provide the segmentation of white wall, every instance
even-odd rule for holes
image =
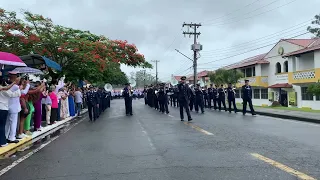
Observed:
[[[284,54],[292,52],[303,48],[303,47],[296,45],[290,43],[285,41],[281,41],[276,45],[271,50],[266,56],[266,60],[270,62],[269,66],[268,75],[268,82],[269,86],[276,84],[276,81],[277,77],[275,76],[276,72],[276,64],[278,61],[281,65],[281,69],[283,70],[284,62],[288,60],[287,58],[281,58],[283,57],[278,54],[278,49],[282,46],[284,50]],[[289,63],[288,61],[288,66],[290,66]]]
[[[256,66],[255,64],[255,76],[261,76],[262,73],[261,64],[257,64]]]
[[[297,71],[301,71],[305,70],[314,69],[314,53],[312,52],[310,53],[304,54],[299,57],[295,58],[298,60],[298,66],[296,68]]]
[[[261,64],[261,76],[268,76],[269,70],[269,64]]]
[[[314,53],[314,64],[315,68],[320,68],[320,50],[316,51]]]

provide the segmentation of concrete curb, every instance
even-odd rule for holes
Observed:
[[[272,117],[285,119],[299,121],[314,123],[320,124],[320,119],[316,119],[305,117],[301,117],[293,116],[285,114],[278,114],[266,112],[259,111],[255,111],[256,114],[266,116]],[[241,112],[242,114],[242,109],[238,109],[237,113],[238,112]],[[251,113],[251,111],[247,111],[247,115],[249,113]]]
[[[57,122],[57,123],[50,126],[47,126],[42,129],[42,131],[38,131],[33,133],[32,136],[27,136],[27,137],[22,139],[19,143],[15,144],[9,144],[9,145],[4,147],[0,147],[0,159],[2,159],[6,158],[10,156],[18,151],[25,149],[30,145],[36,141],[37,141],[45,136],[58,130],[62,128],[67,123],[76,118],[78,117],[76,116],[74,117],[69,117],[64,120],[60,121]],[[89,111],[86,109],[81,112],[81,114],[87,113],[85,112]]]

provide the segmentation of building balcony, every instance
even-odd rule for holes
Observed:
[[[245,84],[244,81],[246,79],[250,80],[249,81],[249,84],[254,87],[268,87],[268,76],[253,76],[255,77],[251,77],[241,78],[236,85],[237,88],[241,87]]]
[[[291,72],[288,73],[289,83],[292,84],[296,84],[309,83],[318,82],[318,81],[320,78],[320,68],[316,68],[318,69],[313,69],[305,70],[301,71]]]

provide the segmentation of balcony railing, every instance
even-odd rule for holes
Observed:
[[[249,80],[249,84],[252,86],[263,87],[268,87],[268,76],[253,76],[255,77],[251,77],[241,78],[236,85],[238,87],[240,87],[244,85],[244,80]]]
[[[289,79],[289,83],[297,84],[302,83],[318,82],[318,80],[320,77],[320,69],[311,69],[307,70],[293,72],[289,72],[289,76],[288,74]]]

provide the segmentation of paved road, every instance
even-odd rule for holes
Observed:
[[[114,180],[157,179],[161,180],[174,179],[184,180],[211,179],[226,179],[230,180],[237,179],[245,180],[258,179],[286,180],[290,179],[309,178],[320,179],[320,125],[283,120],[260,116],[253,117],[249,115],[233,114],[211,111],[204,114],[193,114],[194,122],[189,124],[180,122],[177,108],[170,108],[170,115],[162,114],[144,105],[142,101],[134,100],[134,116],[130,117],[123,116],[124,112],[124,100],[113,100],[111,108],[96,123],[91,123],[86,120],[82,122],[38,152],[16,166],[0,177],[1,180],[36,180],[40,179],[57,180],[103,180],[107,179]]]

